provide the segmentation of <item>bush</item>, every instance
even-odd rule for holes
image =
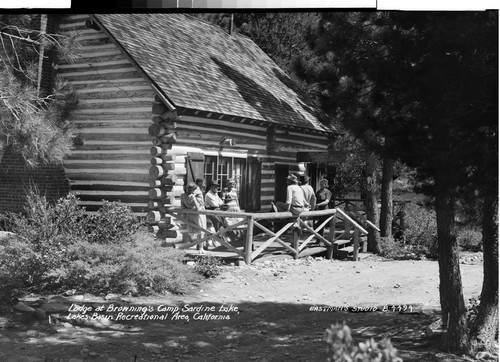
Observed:
[[[476,229],[472,228],[462,228],[457,231],[457,240],[460,247],[462,251],[468,251],[477,252],[482,250],[482,233]]]
[[[3,223],[8,229],[31,243],[35,251],[42,252],[48,248],[53,249],[54,247],[59,248],[72,243],[75,238],[80,238],[85,237],[84,209],[79,206],[77,197],[71,194],[65,197],[60,199],[53,205],[48,202],[45,196],[41,195],[37,189],[34,188],[27,192],[26,202],[27,201],[24,214],[8,213],[2,215]]]
[[[138,220],[129,208],[114,202],[105,202],[102,208],[94,215],[87,216],[78,204],[78,199],[72,194],[51,204],[35,190],[28,194],[28,202],[24,214],[5,214],[2,218],[4,226],[18,235],[10,238],[0,246],[0,285],[4,286],[1,297],[8,300],[28,292],[48,293],[76,289],[80,292],[101,293],[116,293],[138,295],[169,292],[176,293],[185,293],[191,284],[198,281],[199,277],[192,269],[183,264],[183,254],[177,250],[164,248],[149,234],[138,230],[139,226]]]
[[[404,246],[401,241],[396,240],[391,237],[381,237],[379,245],[380,249],[380,255],[387,258],[397,260],[411,260],[420,259],[418,254],[413,252],[411,249]]]
[[[201,255],[196,257],[195,262],[195,266],[194,270],[199,274],[204,276],[206,278],[213,278],[221,274],[222,270],[221,267],[221,263],[219,259],[213,256]]]
[[[72,245],[68,251],[68,263],[57,271],[58,277],[66,289],[75,289],[98,294],[103,293],[114,293],[134,295],[146,295],[169,292],[179,294],[187,292],[190,286],[200,280],[193,270],[182,263],[183,255],[180,251],[170,248],[164,248],[150,235],[139,232],[127,242],[103,245],[98,243],[82,242]]]
[[[15,236],[7,239],[0,247],[0,286],[0,303],[8,303],[14,298],[20,297],[24,294],[26,286],[31,286],[43,277],[44,273],[48,270],[40,271],[40,265],[42,262],[40,255],[34,251],[28,243],[20,238]]]
[[[121,242],[131,237],[137,230],[139,226],[139,222],[137,218],[133,213],[130,207],[122,205],[117,202],[112,202],[104,201],[103,205],[96,214],[90,216],[87,221],[88,237],[91,242],[105,244]]]
[[[384,338],[380,344],[376,343],[373,338],[365,342],[361,342],[356,346],[353,342],[350,328],[344,323],[341,324],[337,323],[326,330],[325,336],[325,340],[328,345],[328,361],[333,362],[348,362],[355,361],[378,362],[402,362],[401,358],[397,357],[397,351],[392,345],[389,339]]]
[[[405,220],[404,243],[410,248],[412,252],[424,254],[432,258],[437,258],[437,229],[436,216],[435,211],[427,207],[420,206],[414,203],[406,204],[405,211]]]

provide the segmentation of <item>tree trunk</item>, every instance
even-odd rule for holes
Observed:
[[[367,156],[365,167],[364,191],[365,197],[365,203],[367,215],[367,219],[375,225],[379,225],[379,215],[377,201],[377,194],[376,171],[377,161],[375,153],[371,152]],[[368,237],[367,239],[369,252],[380,253],[379,242],[380,244],[380,236],[378,232],[371,227],[368,227]]]
[[[440,281],[440,294],[441,312],[443,324],[447,330],[443,338],[441,347],[446,351],[456,354],[462,354],[468,349],[467,326],[466,311],[463,294],[459,260],[459,247],[455,233],[455,211],[456,197],[453,192],[450,175],[445,170],[441,170],[440,174],[435,178],[436,198],[435,204],[437,223],[438,245],[438,254]]]
[[[393,169],[394,161],[388,157],[384,157],[383,162],[382,186],[381,195],[380,229],[381,230],[380,235],[382,237],[388,237],[392,236],[393,207]]]
[[[499,285],[498,272],[498,221],[497,217],[498,207],[498,199],[496,191],[493,190],[484,196],[483,213],[483,266],[484,276],[479,308],[478,312],[470,333],[471,348],[470,352],[475,354],[477,351],[485,349],[490,351],[494,350],[495,338],[498,333],[499,314],[498,313],[498,289]]]

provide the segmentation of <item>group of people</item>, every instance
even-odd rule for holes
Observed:
[[[240,209],[236,187],[236,183],[234,179],[229,179],[225,188],[219,193],[221,185],[217,180],[211,180],[205,188],[205,179],[199,178],[195,182],[191,182],[187,184],[185,191],[181,196],[181,208],[201,211],[204,210],[217,210],[238,212]],[[328,187],[328,180],[324,179],[320,180],[320,188],[315,192],[310,183],[310,178],[306,175],[301,176],[300,180],[296,175],[292,174],[287,177],[287,194],[285,203],[280,201],[271,204],[275,212],[281,212],[289,211],[296,216],[305,211],[314,210],[323,210],[328,209],[332,194]],[[199,238],[203,238],[204,232],[195,225],[207,230],[207,220],[211,222],[215,232],[219,231],[223,227],[227,227],[230,223],[231,218],[225,218],[215,215],[187,214],[186,219],[192,223],[188,225],[187,230],[191,239],[194,235],[198,235]],[[328,216],[323,216],[315,219],[314,227],[315,229],[325,221]],[[324,227],[317,232],[323,236]],[[201,251],[202,246],[198,246]]]
[[[292,174],[287,177],[287,192],[286,201],[284,202],[279,201],[271,204],[275,212],[281,212],[288,211],[295,215],[297,215],[305,211],[320,210],[328,209],[332,194],[328,187],[328,180],[324,179],[320,180],[320,188],[315,192],[311,185],[309,183],[311,178],[306,175],[301,176],[300,180],[296,175]],[[316,219],[314,226],[315,229],[325,221],[327,217],[323,216]],[[324,228],[322,228],[317,232],[323,236]]]
[[[226,188],[222,191],[222,195],[219,197],[220,183],[216,180],[212,180],[205,187],[205,179],[197,177],[196,182],[191,182],[187,184],[185,191],[181,196],[181,208],[200,211],[207,210],[240,211],[238,197],[236,187],[236,183],[234,179],[228,179]],[[191,214],[186,214],[186,220],[202,228],[207,229],[207,220],[210,221],[215,231],[219,231],[226,224],[226,220],[221,217],[213,215]],[[193,235],[198,235],[202,239],[205,233],[195,226],[188,224],[187,230],[191,239]]]

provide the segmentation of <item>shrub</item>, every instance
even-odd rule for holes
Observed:
[[[459,245],[462,250],[466,251],[470,251],[477,252],[482,250],[482,233],[476,229],[472,228],[466,228],[462,228],[457,231],[457,240]]]
[[[425,254],[429,257],[433,258],[437,257],[437,226],[435,213],[432,209],[412,203],[406,205],[405,210],[405,222],[404,241],[407,246],[411,247],[412,251]]]
[[[169,292],[179,294],[187,292],[190,286],[199,280],[193,270],[182,263],[183,254],[179,251],[171,248],[164,248],[150,235],[139,232],[128,241],[118,244],[102,244],[84,241],[71,246],[68,251],[68,263],[57,271],[58,278],[67,289],[74,289],[98,294],[103,293],[114,293],[136,295],[146,295]]]
[[[328,361],[333,362],[349,362],[353,361],[380,362],[402,362],[401,358],[397,357],[397,351],[392,345],[389,339],[384,338],[380,345],[372,339],[365,342],[361,342],[356,346],[353,342],[350,328],[344,323],[337,323],[326,330],[325,336],[325,340],[328,345]]]
[[[391,237],[381,237],[379,245],[380,249],[380,255],[384,257],[396,260],[418,259],[418,256],[410,251],[403,245],[401,241],[396,240]]]
[[[128,206],[122,205],[117,202],[112,202],[104,201],[103,205],[96,214],[90,216],[87,222],[88,237],[91,242],[106,244],[121,242],[126,239],[129,239],[137,230],[139,226],[139,221]]]
[[[213,256],[205,255],[200,255],[195,258],[195,265],[194,269],[198,274],[202,275],[206,278],[213,278],[221,274],[222,270],[221,267],[221,263],[219,259]]]
[[[183,293],[187,291],[191,284],[198,281],[199,277],[192,269],[183,264],[183,254],[177,250],[164,248],[149,234],[138,230],[139,226],[138,220],[129,208],[114,202],[105,202],[102,208],[93,216],[86,216],[75,195],[70,195],[51,204],[35,190],[28,194],[28,203],[24,214],[7,214],[3,216],[3,224],[19,236],[10,239],[0,247],[0,285],[4,286],[1,297],[8,300],[27,291],[44,293],[76,289],[81,292],[100,293],[114,292],[124,294],[143,295],[168,292]]]
[[[7,239],[7,241],[0,246],[0,286],[0,303],[9,303],[13,298],[20,297],[25,293],[27,287],[31,286],[39,280],[43,278],[48,269],[40,270],[40,265],[42,261],[40,255],[33,251],[33,250],[27,242],[16,236]]]
[[[77,197],[71,194],[58,200],[55,204],[50,204],[47,200],[45,196],[41,195],[36,188],[32,188],[27,193],[26,200],[27,202],[23,214],[7,213],[2,216],[6,228],[30,242],[33,246],[34,250],[41,252],[48,248],[52,249],[54,247],[59,248],[72,243],[73,239],[77,238],[81,238],[85,236],[84,209],[79,206]]]

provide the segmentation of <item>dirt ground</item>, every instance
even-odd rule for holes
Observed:
[[[66,305],[66,312],[52,315],[51,319],[35,320],[32,315],[23,313],[0,317],[0,361],[281,361],[326,361],[327,357],[324,332],[332,323],[344,321],[351,327],[355,341],[363,341],[372,337],[377,341],[389,336],[404,361],[454,361],[471,360],[439,352],[436,347],[438,338],[426,335],[425,328],[439,318],[438,266],[436,261],[388,261],[373,255],[357,262],[308,257],[300,260],[284,259],[269,260],[248,266],[224,265],[223,274],[194,289],[189,295],[148,298],[101,298],[90,296],[72,296],[73,307]],[[466,253],[462,256],[461,271],[466,301],[479,295],[482,282],[482,255]],[[87,320],[76,305],[93,309],[86,311]]]

